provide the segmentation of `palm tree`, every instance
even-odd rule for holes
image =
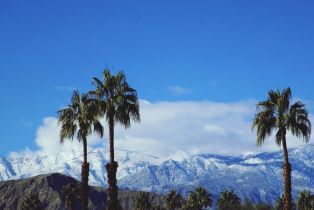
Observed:
[[[211,207],[212,205],[212,196],[205,188],[199,187],[192,191],[189,196],[186,204],[184,205],[183,209],[194,210],[201,210],[204,208]]]
[[[109,161],[106,165],[109,188],[108,201],[108,210],[116,210],[118,207],[118,201],[117,184],[116,175],[118,164],[114,158],[114,125],[118,123],[122,124],[126,128],[130,127],[130,123],[131,119],[137,122],[140,122],[139,104],[136,90],[130,87],[123,72],[120,70],[116,76],[111,75],[110,70],[105,70],[103,74],[103,82],[97,78],[93,78],[93,82],[96,86],[96,90],[89,93],[97,99],[100,109],[100,114],[105,117],[108,124],[109,130],[109,143],[110,157]]]
[[[152,206],[150,195],[148,192],[147,192],[142,191],[138,193],[135,199],[135,206],[136,210],[149,210]]]
[[[59,122],[61,125],[60,140],[62,144],[65,139],[72,139],[76,136],[79,141],[83,141],[83,147],[84,159],[82,165],[81,177],[82,181],[82,209],[87,210],[88,206],[88,184],[89,168],[89,164],[87,161],[87,137],[93,131],[103,137],[103,128],[98,119],[97,112],[98,108],[96,103],[85,94],[80,95],[79,91],[74,91],[72,97],[71,103],[65,108],[58,111],[59,117]]]
[[[166,206],[169,210],[173,210],[177,208],[181,208],[182,207],[183,199],[181,195],[182,194],[177,193],[175,190],[171,190],[166,196],[165,200],[166,202]]]
[[[257,110],[259,111],[254,117],[252,129],[257,128],[257,146],[261,146],[264,141],[266,137],[270,136],[273,132],[276,132],[275,137],[276,142],[280,147],[282,144],[283,150],[283,154],[284,162],[283,166],[284,176],[284,204],[285,210],[291,210],[291,166],[289,162],[286,138],[286,131],[291,131],[292,134],[298,137],[302,137],[305,142],[308,142],[310,137],[311,131],[311,124],[308,118],[308,113],[303,103],[299,101],[290,106],[291,94],[290,87],[281,91],[277,90],[277,91],[270,90],[268,93],[268,97],[266,101],[262,101],[257,104]]]
[[[35,194],[31,194],[27,196],[26,196],[25,200],[22,203],[20,209],[23,210],[40,210],[42,209],[42,205],[41,200],[40,202],[37,192],[36,194],[34,193]]]
[[[226,190],[222,192],[221,191],[220,197],[217,202],[218,209],[221,210],[236,210],[240,209],[241,205],[241,199],[235,194],[233,190]]]
[[[313,200],[314,202],[314,195],[311,195],[311,192],[307,190],[303,190],[305,191],[300,192],[297,200],[297,206],[298,210],[310,210],[314,209]]]

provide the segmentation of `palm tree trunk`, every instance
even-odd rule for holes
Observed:
[[[82,195],[81,202],[82,210],[87,210],[88,208],[88,184],[89,168],[89,164],[87,161],[87,141],[85,136],[83,139],[84,160],[82,166],[81,176],[82,184],[82,192],[81,190]]]
[[[286,132],[284,131],[283,130],[281,134],[282,136],[283,154],[284,158],[283,173],[284,171],[284,192],[285,190],[284,197],[284,210],[291,210],[291,166],[289,162],[288,156],[288,152],[286,142]]]
[[[114,121],[113,117],[110,117],[109,122],[109,139],[110,155],[110,163],[112,164],[114,161]]]
[[[116,174],[118,165],[116,161],[114,161],[114,119],[113,117],[109,117],[109,138],[110,162],[106,164],[107,174],[109,189],[107,203],[107,209],[110,210],[117,210],[119,209],[118,200],[118,194],[117,185]]]

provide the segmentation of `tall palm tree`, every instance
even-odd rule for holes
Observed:
[[[80,95],[79,91],[74,91],[72,96],[71,103],[65,108],[58,111],[59,117],[59,124],[61,124],[60,140],[62,144],[65,139],[72,139],[76,136],[78,140],[83,142],[83,147],[84,159],[82,165],[81,177],[82,181],[82,209],[87,210],[88,206],[88,184],[89,168],[89,164],[87,161],[87,136],[93,132],[93,131],[103,137],[103,128],[101,124],[98,119],[97,113],[98,113],[97,103],[93,100],[89,98],[87,94]]]
[[[136,210],[148,210],[152,208],[152,204],[151,200],[152,200],[149,193],[147,192],[142,191],[138,193],[135,199],[135,206]]]
[[[101,115],[105,116],[109,129],[109,143],[110,157],[109,161],[106,165],[109,188],[108,201],[108,210],[114,210],[118,209],[118,201],[117,184],[116,175],[118,164],[114,158],[114,125],[118,123],[122,124],[126,128],[130,127],[130,123],[131,119],[137,122],[140,122],[139,104],[136,90],[130,87],[123,72],[120,70],[116,76],[112,75],[108,69],[103,72],[103,81],[93,77],[93,82],[96,86],[96,90],[90,92],[97,100],[99,104],[100,110]]]
[[[217,202],[218,209],[221,210],[236,210],[240,209],[241,205],[241,199],[235,194],[233,190],[226,190],[222,192],[221,191],[220,197]]]
[[[308,113],[303,103],[299,101],[290,106],[291,96],[291,88],[286,88],[281,91],[277,90],[277,91],[270,90],[268,93],[268,97],[267,100],[259,102],[257,105],[257,110],[259,111],[254,117],[252,129],[257,128],[257,146],[261,146],[264,141],[266,137],[270,136],[274,132],[276,132],[275,137],[276,142],[280,147],[282,144],[283,150],[283,155],[284,161],[283,165],[284,177],[284,204],[285,210],[291,210],[291,166],[289,162],[286,138],[286,132],[289,131],[294,135],[298,137],[302,137],[305,142],[308,142],[310,137],[311,131],[311,124],[308,118]]]
[[[313,200],[314,202],[314,195],[311,195],[311,192],[307,190],[303,190],[305,191],[300,192],[297,200],[297,206],[298,210],[310,210],[314,209]]]
[[[182,194],[177,193],[175,190],[171,190],[166,196],[165,198],[166,206],[169,210],[173,210],[177,208],[181,208],[182,207],[183,199],[181,195]]]
[[[195,189],[195,190],[191,192],[188,198],[187,202],[184,206],[183,209],[190,210],[201,210],[205,208],[213,206],[212,205],[212,196],[205,188],[199,187]]]

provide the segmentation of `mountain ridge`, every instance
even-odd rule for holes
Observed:
[[[3,181],[0,182],[0,209],[11,210],[20,209],[22,204],[26,197],[32,194],[38,195],[38,198],[41,202],[41,209],[49,209],[62,210],[66,209],[66,188],[71,184],[80,188],[81,183],[74,178],[58,173],[52,173],[50,174],[43,174],[24,179]],[[100,210],[106,208],[107,190],[101,187],[95,187],[89,186],[89,210]],[[119,202],[122,208],[126,210],[134,209],[137,192],[126,190],[119,190]],[[150,196],[153,204],[162,204],[163,201],[161,196],[151,193]],[[80,195],[75,194],[76,198],[73,200],[74,208],[78,210],[81,209],[79,198],[76,197]]]
[[[166,193],[171,189],[176,189],[184,195],[186,195],[197,186],[202,186],[208,189],[216,199],[220,192],[226,189],[232,189],[243,199],[247,198],[255,202],[262,202],[273,203],[280,196],[283,191],[282,164],[282,155],[281,151],[275,152],[266,152],[258,154],[253,154],[241,156],[231,156],[208,154],[191,155],[180,160],[167,159],[163,159],[149,155],[142,154],[125,150],[116,150],[116,159],[119,164],[117,176],[119,187],[134,190],[144,190],[162,194]],[[80,181],[80,174],[82,158],[79,152],[74,150],[70,152],[61,152],[57,154],[49,156],[41,156],[37,154],[23,157],[19,156],[13,156],[8,158],[0,157],[0,180],[5,180],[25,178],[36,175],[58,172],[75,178]],[[306,189],[314,191],[314,148],[314,144],[308,144],[293,149],[289,149],[289,153],[292,169],[293,196],[296,197],[299,191]],[[107,162],[108,154],[105,148],[96,148],[89,151],[90,172],[89,185],[107,187],[107,180],[105,166]]]

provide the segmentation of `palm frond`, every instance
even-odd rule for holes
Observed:
[[[267,101],[262,101],[257,103],[256,110],[259,111],[263,111],[270,110],[274,112],[275,114],[276,103],[275,105],[272,101],[268,100],[265,100]]]
[[[308,112],[305,108],[305,105],[301,102],[299,101],[294,104],[290,107],[289,114],[287,121],[287,127],[292,133],[292,134],[297,136],[298,137],[302,137],[305,142],[308,142],[310,138],[311,130],[311,123],[308,117]]]
[[[93,125],[94,133],[98,134],[102,139],[104,133],[104,129],[100,122],[97,120],[97,121],[93,123]]]
[[[267,101],[271,101],[270,102],[277,105],[278,103],[278,101],[280,97],[280,91],[269,90],[268,95]]]
[[[282,139],[281,130],[278,130],[275,136],[275,140],[277,145],[280,147],[282,143]]]
[[[96,85],[96,87],[101,89],[104,88],[103,84],[98,78],[94,77],[92,79],[92,84]]]
[[[77,108],[77,107],[80,103],[81,99],[80,98],[80,94],[78,90],[75,90],[73,93],[71,101],[71,106],[72,104],[73,108]]]
[[[273,114],[272,110],[268,110],[266,111],[260,112],[256,114],[253,120],[252,130],[253,129],[257,128],[257,143],[256,141],[257,146],[261,146],[265,139],[272,134],[272,130],[276,127],[276,119]]]
[[[285,89],[284,88],[281,94],[282,98],[283,107],[284,111],[288,111],[289,109],[289,107],[292,95],[291,93],[291,89],[289,87]]]
[[[79,141],[85,138],[92,133],[92,126],[96,123],[96,131],[102,132],[98,124],[98,118],[99,114],[98,105],[97,101],[94,99],[90,93],[84,94],[80,94],[79,91],[74,91],[72,96],[71,103],[65,108],[58,111],[58,123],[61,124],[60,139],[61,142],[64,142],[64,139],[72,139],[76,136]]]
[[[77,125],[73,123],[69,122],[71,123],[66,123],[62,124],[60,134],[60,142],[63,143],[64,141],[64,139],[69,139],[73,140],[74,137],[77,130]]]

